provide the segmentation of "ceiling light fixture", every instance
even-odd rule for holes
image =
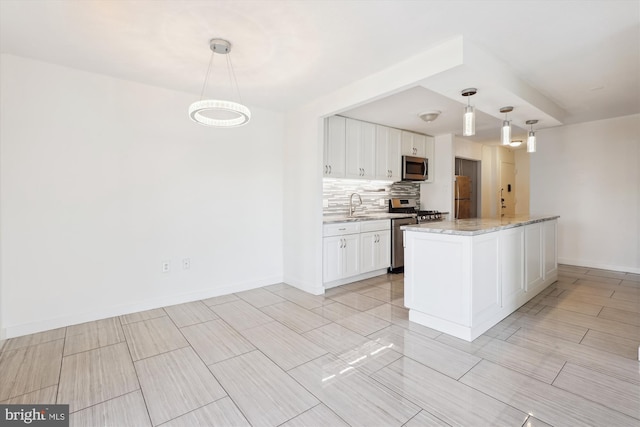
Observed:
[[[189,108],[189,115],[192,120],[202,125],[223,128],[242,126],[250,120],[251,114],[249,109],[243,105],[240,96],[237,82],[229,54],[231,50],[231,43],[223,39],[211,39],[209,45],[212,52],[201,93],[200,100],[191,104]],[[235,86],[237,96],[240,103],[226,100],[212,99],[203,99],[204,94],[211,69],[215,52],[226,56],[227,60],[227,67],[231,87]],[[214,114],[213,116],[205,115],[204,113]]]
[[[510,145],[511,141],[511,123],[507,117],[509,112],[513,111],[513,106],[506,106],[499,109],[500,113],[505,113],[505,119],[502,124],[502,128],[501,135],[502,145]]]
[[[533,125],[538,123],[538,120],[528,120],[527,119],[526,124],[531,126],[531,129],[528,134],[527,145],[527,151],[528,153],[532,153],[536,152],[536,138],[535,133],[533,130]]]
[[[418,115],[419,118],[428,123],[433,121],[436,120],[441,113],[441,111],[437,110],[429,110],[431,111],[426,111],[419,114]]]
[[[461,95],[467,97],[468,105],[465,107],[463,119],[463,136],[471,136],[475,135],[475,114],[474,107],[471,106],[469,97],[474,95],[478,92],[476,88],[469,88],[462,90]]]
[[[509,145],[512,147],[518,147],[522,144],[522,140],[513,140],[515,141],[511,141]]]

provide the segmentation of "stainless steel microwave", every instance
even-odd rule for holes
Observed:
[[[402,156],[402,181],[423,181],[428,179],[428,159],[426,158],[410,156]]]

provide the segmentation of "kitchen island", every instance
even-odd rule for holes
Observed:
[[[556,241],[558,216],[515,216],[489,219],[479,218],[412,225],[403,227],[405,235],[405,305],[409,310],[409,320],[468,341],[473,340],[524,304],[557,279],[557,256]]]

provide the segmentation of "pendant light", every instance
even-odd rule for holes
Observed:
[[[513,106],[507,106],[499,109],[500,113],[505,113],[505,119],[502,124],[501,139],[503,145],[510,145],[511,141],[511,122],[507,118],[509,112],[513,111]]]
[[[231,43],[223,39],[210,39],[209,47],[212,51],[206,76],[203,85],[200,100],[191,104],[189,108],[189,115],[192,120],[200,124],[207,126],[223,128],[242,126],[250,120],[251,114],[249,109],[241,103],[237,82],[229,54],[231,50]],[[225,55],[227,60],[227,67],[231,86],[235,85],[236,93],[240,103],[228,100],[210,99],[203,99],[204,94],[211,69],[215,53]],[[216,118],[202,114],[206,112],[213,113],[218,116]]]
[[[476,88],[469,88],[462,90],[461,95],[467,97],[468,105],[465,107],[463,119],[463,136],[475,136],[475,114],[474,107],[471,106],[469,97],[474,95],[478,92]]]
[[[538,123],[538,120],[528,120],[527,119],[526,124],[531,126],[530,130],[528,134],[527,145],[527,152],[532,153],[536,152],[536,138],[535,133],[533,130],[533,125]]]

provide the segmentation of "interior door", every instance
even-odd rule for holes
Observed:
[[[501,169],[500,193],[501,205],[501,216],[507,215],[511,216],[515,215],[515,163],[501,162]]]

